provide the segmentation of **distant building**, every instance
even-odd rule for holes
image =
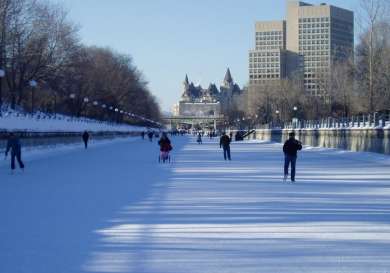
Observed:
[[[214,83],[210,83],[207,89],[202,88],[200,85],[196,86],[191,82],[189,80],[187,74],[183,83],[184,88],[183,93],[174,113],[177,116],[207,117],[216,116],[221,116],[232,108],[235,107],[244,110],[245,106],[244,105],[246,101],[243,97],[243,90],[234,82],[229,68],[227,71],[223,82],[219,90]]]
[[[179,116],[179,104],[177,103],[173,105],[171,112],[173,116]]]
[[[309,95],[320,96],[326,95],[324,90],[318,84],[319,77],[330,72],[334,63],[342,61],[352,56],[354,47],[354,12],[327,4],[313,5],[307,3],[295,1],[288,2],[287,13],[287,41],[286,46],[287,50],[300,54],[304,57],[303,63],[304,73],[304,84],[305,90]]]
[[[344,60],[352,55],[354,46],[354,15],[352,11],[325,4],[313,5],[298,1],[287,1],[287,19],[282,21],[257,22],[255,28],[255,49],[249,51],[249,100],[253,101],[262,86],[277,84],[280,80],[295,77],[302,81],[305,91],[309,95],[322,97],[326,96],[325,87],[318,84],[320,80],[331,71],[333,63]]]

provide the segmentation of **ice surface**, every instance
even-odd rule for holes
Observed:
[[[138,139],[127,139],[93,144],[87,151],[80,146],[26,154],[27,171],[10,176],[5,162],[0,163],[0,272],[21,273],[129,272],[134,273],[279,273],[322,273],[390,272],[390,162],[386,156],[367,153],[356,153],[314,148],[307,148],[299,154],[296,184],[282,182],[282,167],[283,157],[280,144],[252,141],[232,144],[232,162],[224,162],[217,142],[205,140],[203,145],[196,144],[195,139],[178,137],[173,139],[173,164],[157,164],[158,149],[156,144]]]

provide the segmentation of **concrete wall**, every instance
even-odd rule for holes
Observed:
[[[317,130],[295,130],[296,136],[304,145],[309,145],[315,147],[337,148],[338,149],[354,151],[362,151],[386,154],[390,155],[390,129],[319,129]],[[266,140],[283,143],[288,137],[289,130],[256,130],[256,133],[251,135],[249,139],[257,139]]]

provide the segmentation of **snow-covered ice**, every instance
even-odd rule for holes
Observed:
[[[193,138],[175,137],[174,142],[173,164],[157,164],[158,150],[156,144],[138,139],[124,139],[93,144],[87,151],[75,145],[72,149],[62,149],[26,155],[27,172],[9,175],[6,162],[0,163],[0,272],[15,273],[67,273],[90,272],[173,273],[315,273],[319,272],[328,273],[385,273],[390,271],[390,157],[367,153],[357,153],[319,148],[307,148],[299,155],[296,184],[282,182],[282,156],[280,144],[252,141],[232,144],[232,162],[224,162],[217,142],[205,140],[203,145],[196,144]]]

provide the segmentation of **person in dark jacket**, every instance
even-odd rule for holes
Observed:
[[[154,133],[151,131],[149,131],[148,134],[149,141],[152,142],[153,140]]]
[[[160,147],[160,160],[161,158],[164,163],[169,157],[169,152],[173,149],[171,143],[171,142],[166,133],[164,132],[161,137],[159,141],[158,140],[158,144]]]
[[[226,161],[228,158],[229,162],[231,160],[230,145],[231,140],[228,135],[227,137],[225,131],[220,139],[220,148],[223,148],[224,158]]]
[[[21,159],[21,145],[19,137],[15,134],[14,133],[10,133],[9,136],[7,143],[7,149],[6,147],[5,157],[7,157],[9,152],[11,152],[11,170],[13,171],[15,168],[15,158],[18,162],[19,166],[23,171],[24,169],[24,164]]]
[[[295,139],[295,135],[294,131],[289,133],[289,138],[285,143],[283,147],[283,151],[285,156],[284,173],[284,181],[286,181],[288,176],[289,166],[291,163],[291,182],[295,182],[296,165],[297,155],[297,151],[302,149],[302,143],[299,141]]]
[[[143,131],[142,130],[141,135],[141,136],[144,141],[145,136],[145,132]]]
[[[88,144],[89,138],[90,137],[88,132],[86,131],[85,131],[82,136],[82,137],[85,147],[86,150],[88,148]]]
[[[202,144],[202,138],[201,133],[198,133],[197,139],[197,143],[200,144]]]

